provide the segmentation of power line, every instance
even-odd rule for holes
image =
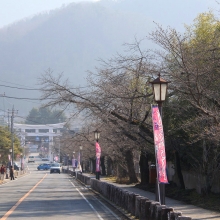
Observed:
[[[15,85],[24,86],[22,87],[10,86],[8,85],[0,84],[0,86],[5,87],[16,89],[25,90],[41,91],[44,91],[43,89],[39,88],[33,88],[29,87],[29,88],[24,85],[20,84],[13,83],[1,80],[0,81],[1,82],[3,82]],[[80,86],[78,87],[73,87],[70,89],[80,89],[85,88],[89,88],[92,86]],[[46,91],[47,91],[46,89],[45,92]]]
[[[0,82],[4,82],[10,84],[16,85],[23,86],[27,88],[28,88],[27,86],[20,84],[10,82],[6,81],[0,80]],[[28,87],[30,88],[32,87]]]
[[[21,97],[16,97],[4,95],[2,96],[0,94],[0,97],[10,98],[11,99],[26,100],[35,100],[42,101],[44,100],[39,98],[35,98]],[[51,97],[50,99],[52,99]]]
[[[0,84],[0,86],[4,87],[17,89],[24,90],[32,90],[39,91],[40,89],[24,88],[20,87],[11,86]]]
[[[34,98],[20,97],[16,97],[8,96],[4,95],[4,97],[13,99],[26,100],[35,100],[42,101],[42,100],[38,98]]]

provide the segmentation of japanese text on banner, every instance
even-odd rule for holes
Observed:
[[[101,148],[98,142],[96,142],[96,172],[100,172],[100,162],[101,152]]]
[[[166,155],[165,150],[164,135],[162,121],[158,106],[157,105],[153,105],[152,108],[152,115],[153,127],[154,137],[154,141],[156,152],[157,165],[158,175],[158,179],[159,183],[168,183],[166,171]]]

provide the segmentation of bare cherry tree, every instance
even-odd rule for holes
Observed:
[[[220,149],[219,145],[220,129],[219,125],[220,121],[220,103],[219,82],[220,36],[218,27],[210,34],[205,31],[201,35],[195,28],[182,35],[175,30],[170,28],[164,30],[162,27],[158,26],[158,29],[149,36],[161,49],[155,51],[155,56],[161,71],[166,79],[172,81],[170,88],[169,87],[171,96],[169,100],[169,107],[172,118],[170,116],[170,123],[172,123],[172,127],[167,135],[171,143],[173,143],[174,150],[182,154],[182,159],[191,166],[187,168],[185,165],[185,169],[193,169],[200,172],[201,175],[205,177],[205,191],[210,190],[216,175],[219,170]],[[200,23],[197,23],[195,27],[200,28]]]
[[[89,86],[85,89],[78,88],[78,89],[72,87],[68,80],[63,80],[62,74],[56,77],[49,71],[41,77],[40,82],[43,92],[42,99],[47,101],[47,106],[54,106],[58,105],[64,108],[72,107],[76,112],[81,114],[100,125],[104,132],[102,136],[106,146],[110,145],[122,154],[130,182],[138,182],[135,172],[133,160],[133,156],[134,150],[142,152],[146,155],[153,152],[153,144],[152,125],[150,117],[152,98],[152,92],[149,84],[155,67],[151,62],[152,57],[146,52],[142,52],[140,48],[140,42],[136,42],[131,45],[127,45],[129,49],[129,55],[119,55],[107,61],[101,61],[102,67],[97,69],[95,73],[90,73],[88,78]],[[110,141],[109,136],[112,137]]]

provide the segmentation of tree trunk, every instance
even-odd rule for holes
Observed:
[[[85,168],[84,172],[90,172],[90,160],[84,162],[85,164]]]
[[[127,165],[129,180],[130,183],[137,183],[138,181],[135,171],[134,163],[133,158],[133,154],[131,150],[127,150],[125,153],[125,158]]]
[[[92,167],[93,165],[92,169],[92,173],[96,173],[96,160],[95,159],[91,159],[92,161]]]
[[[108,156],[107,165],[107,174],[105,175],[112,175],[113,174],[112,170],[113,172],[113,167],[111,158],[109,157]]]
[[[145,185],[149,184],[149,170],[148,159],[147,154],[142,151],[141,152],[139,164],[140,168],[141,181],[140,185]]]
[[[175,165],[178,178],[180,184],[180,188],[183,189],[185,189],[184,179],[183,178],[182,171],[180,163],[179,153],[176,151],[175,152]]]
[[[120,184],[123,184],[128,183],[127,178],[128,180],[128,175],[127,171],[122,164],[121,164],[117,162],[114,164],[114,168],[115,172],[114,171],[116,178],[116,182]]]
[[[102,156],[100,159],[101,175],[105,175],[104,176],[106,175],[105,163],[104,158],[106,158]]]

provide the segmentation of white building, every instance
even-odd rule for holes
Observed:
[[[22,124],[14,123],[14,128],[17,134],[21,139],[21,144],[26,147],[29,141],[29,146],[34,146],[38,145],[38,147],[42,147],[39,145],[47,144],[47,151],[49,160],[52,161],[54,160],[53,150],[54,146],[53,147],[54,142],[54,138],[59,137],[60,137],[61,133],[60,131],[61,131],[66,123],[64,121],[63,123],[53,124],[38,125]],[[60,150],[60,145],[59,147],[59,152]],[[60,151],[58,154],[59,154],[60,157]]]

